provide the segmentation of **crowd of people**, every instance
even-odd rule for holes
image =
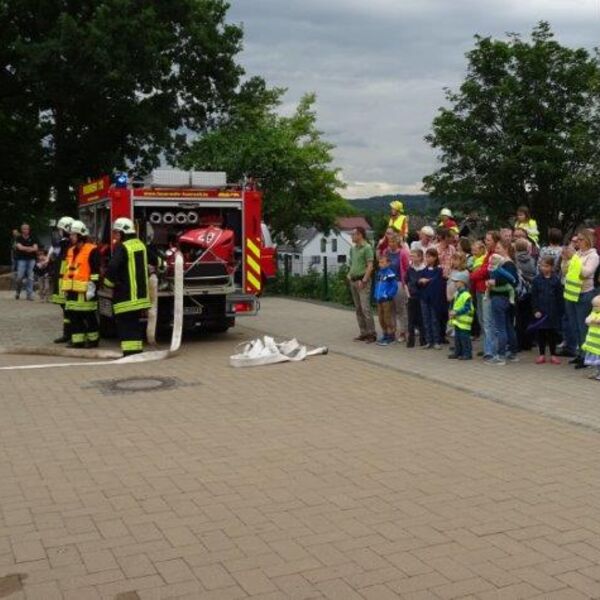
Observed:
[[[477,356],[488,365],[500,366],[519,361],[519,353],[537,347],[536,364],[560,365],[564,358],[576,369],[595,368],[591,377],[600,381],[600,259],[595,246],[594,230],[583,227],[567,240],[558,228],[548,230],[545,243],[541,244],[537,223],[526,206],[519,207],[512,227],[476,233],[477,227],[459,227],[448,208],[442,209],[437,227],[423,226],[411,244],[407,238],[408,218],[399,219],[403,203],[396,201],[391,204],[391,215],[385,235],[374,247],[368,242],[364,228],[354,230],[348,277],[360,332],[355,340],[385,346],[395,343],[405,343],[407,347],[440,350],[446,345],[450,348],[448,359],[465,361],[474,359],[473,340],[482,342]],[[381,333],[377,338],[370,301],[375,300]]]

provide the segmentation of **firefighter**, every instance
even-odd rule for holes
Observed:
[[[142,352],[143,348],[143,334],[141,322],[142,312],[152,306],[149,296],[148,273],[148,259],[146,246],[136,235],[134,223],[129,218],[117,218],[113,225],[113,230],[117,242],[104,279],[104,285],[109,288],[113,288],[113,310],[122,351],[125,356]]]
[[[62,279],[67,267],[67,253],[71,244],[70,235],[70,227],[74,219],[68,216],[61,217],[57,224],[57,229],[60,236],[59,247],[58,251],[54,251],[50,257],[52,267],[51,267],[53,291],[51,298],[52,303],[61,306],[63,317],[63,332],[62,336],[54,340],[55,344],[67,343],[71,341],[70,322],[65,309],[65,294],[62,288]]]
[[[393,227],[404,239],[408,234],[408,217],[404,213],[404,204],[399,200],[395,200],[390,203],[390,217],[388,223],[388,227]]]
[[[66,310],[71,326],[71,340],[70,347],[79,348],[84,347],[88,348],[97,347],[99,342],[99,336],[98,321],[96,313],[98,306],[96,291],[100,269],[100,254],[95,244],[88,241],[89,231],[83,222],[75,220],[70,227],[71,246],[67,253],[67,267],[62,282],[63,290],[66,297]]]

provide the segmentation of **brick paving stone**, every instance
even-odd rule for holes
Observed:
[[[354,333],[353,314],[313,305],[265,298],[262,316],[251,322],[277,334],[285,313],[288,332],[329,344],[334,353],[302,363],[258,369],[232,370],[227,359],[235,345],[254,334],[241,326],[223,337],[187,340],[179,356],[166,362],[105,369],[86,367],[0,373],[0,575],[28,574],[15,599],[115,600],[116,595],[135,591],[141,600],[185,599],[196,600],[315,598],[397,598],[418,600],[512,598],[574,599],[600,597],[600,507],[592,501],[600,487],[598,431],[600,427],[598,388],[565,368],[545,371],[541,383],[528,359],[505,369],[524,383],[507,400],[504,375],[473,364],[462,390],[438,382],[457,377],[442,357],[394,347],[383,350],[346,341]],[[51,306],[15,304],[0,294],[0,327],[8,342],[41,343],[56,335],[58,313]],[[186,386],[173,390],[105,397],[89,382],[128,376],[151,377],[158,373],[176,377]],[[0,355],[0,365],[53,362],[55,358]]]

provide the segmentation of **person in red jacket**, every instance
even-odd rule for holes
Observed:
[[[490,231],[485,235],[485,257],[481,265],[474,268],[470,275],[470,279],[476,294],[477,306],[477,311],[480,316],[483,341],[483,355],[484,359],[490,360],[494,357],[495,347],[494,328],[491,310],[491,302],[486,296],[486,282],[488,278],[489,268],[489,260],[491,256],[495,251],[496,245],[500,239],[498,232]]]

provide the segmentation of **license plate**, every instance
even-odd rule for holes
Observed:
[[[192,306],[184,307],[184,315],[198,315],[203,313],[203,306],[199,305],[201,306]]]

